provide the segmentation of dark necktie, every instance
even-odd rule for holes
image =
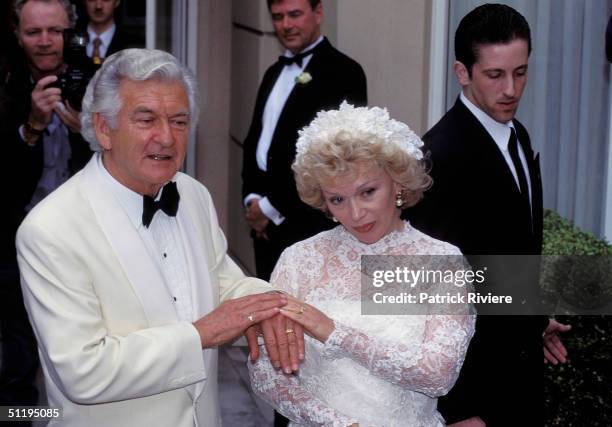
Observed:
[[[103,62],[102,61],[100,50],[100,47],[102,42],[100,38],[96,37],[93,41],[93,47],[92,60],[95,65],[99,65]]]
[[[302,66],[302,62],[305,57],[312,54],[316,48],[315,46],[315,48],[308,50],[308,51],[297,54],[292,57],[280,56],[279,58],[279,62],[280,62],[284,65],[290,65],[294,63],[295,63],[300,67]]]
[[[143,196],[143,207],[142,222],[147,229],[151,223],[156,211],[160,209],[169,216],[176,216],[180,199],[180,196],[178,192],[176,182],[168,182],[163,188],[161,198],[156,202],[153,197],[146,195]]]
[[[522,204],[524,209],[528,212],[530,226],[532,219],[530,198],[529,195],[529,189],[526,176],[518,151],[518,143],[515,129],[511,127],[511,133],[508,144],[508,150],[518,178]]]

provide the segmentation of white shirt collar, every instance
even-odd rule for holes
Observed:
[[[101,34],[98,34],[92,30],[91,26],[88,25],[87,29],[90,43],[93,43],[93,40],[98,36],[101,40],[103,47],[107,48],[110,44],[115,33],[116,29],[116,24],[113,22],[109,28]]]
[[[313,43],[299,52],[299,53],[308,51],[308,50],[312,49],[316,46],[323,41],[324,37],[323,35],[320,35],[318,39]],[[291,58],[292,57],[296,55],[288,49],[284,51],[284,56]]]
[[[142,221],[143,205],[143,196],[135,192],[122,184],[113,177],[104,166],[101,153],[96,153],[97,158],[96,163],[98,169],[119,201],[136,229],[143,227]],[[156,195],[156,201],[161,195],[161,191]]]
[[[502,150],[507,151],[507,148],[510,136],[510,128],[514,128],[512,121],[510,121],[504,124],[496,121],[474,104],[461,92],[460,98],[463,103],[477,119],[480,122],[496,143]]]

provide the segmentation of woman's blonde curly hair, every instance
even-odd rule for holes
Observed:
[[[327,139],[323,138],[310,143],[305,151],[298,155],[292,166],[300,198],[307,204],[322,211],[327,212],[327,208],[322,191],[322,186],[332,184],[335,179],[348,173],[356,173],[361,165],[366,165],[382,168],[401,189],[403,202],[402,208],[413,206],[422,198],[423,192],[431,186],[432,180],[428,174],[424,160],[416,158],[398,145],[389,143],[383,138],[376,136],[365,138],[346,129],[327,135]]]

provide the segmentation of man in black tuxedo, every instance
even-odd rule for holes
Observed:
[[[4,153],[10,163],[0,173],[5,184],[4,199],[0,220],[0,326],[2,334],[2,368],[0,372],[0,405],[34,405],[38,402],[35,378],[38,368],[36,344],[23,304],[15,248],[15,233],[28,210],[65,181],[85,164],[91,155],[89,146],[80,135],[79,113],[62,100],[61,89],[51,86],[64,68],[63,53],[63,30],[74,25],[76,18],[69,0],[42,1],[38,0],[19,0],[14,4],[17,20],[15,33],[20,47],[19,58],[10,64],[1,101],[2,111],[0,130]]]
[[[433,185],[419,204],[405,213],[415,227],[434,237],[456,245],[468,255],[541,255],[543,223],[542,188],[538,155],[534,155],[527,130],[514,117],[527,81],[528,60],[531,49],[530,29],[523,16],[509,6],[489,4],[478,7],[463,18],[456,32],[454,69],[462,89],[459,99],[438,123],[424,135],[425,150],[430,156]],[[449,424],[454,423],[458,426],[543,426],[543,359],[553,363],[564,362],[567,353],[556,334],[570,328],[544,316],[507,316],[483,315],[478,317],[476,329],[457,383],[448,395],[439,400],[439,410]],[[524,267],[516,265],[519,272]]]
[[[119,6],[122,0],[84,0],[86,11],[89,19],[87,29],[89,39],[86,51],[94,64],[98,66],[102,63],[104,59],[114,53],[127,47],[128,43],[124,34],[116,24],[114,16],[116,10]]]
[[[277,37],[286,50],[285,54],[266,71],[258,93],[251,126],[244,144],[243,177],[243,196],[246,209],[246,218],[252,229],[258,277],[267,280],[283,250],[290,245],[331,227],[333,223],[320,212],[302,203],[298,196],[291,166],[295,156],[295,147],[299,130],[312,121],[318,111],[338,108],[343,100],[356,105],[365,105],[367,101],[366,78],[360,65],[334,48],[326,38],[321,35],[320,27],[323,17],[323,6],[320,0],[267,0]]]

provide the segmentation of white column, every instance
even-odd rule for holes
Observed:
[[[427,126],[426,132],[446,113],[446,93],[447,71],[448,49],[447,43],[448,37],[448,21],[449,5],[448,0],[432,0],[431,25],[430,54],[429,63],[430,67],[428,101]]]
[[[608,136],[608,153],[607,172],[606,191],[604,197],[605,197],[605,201],[604,234],[608,242],[612,242],[612,83],[609,86],[609,94],[608,98],[609,102],[609,113]],[[612,81],[612,67],[610,67],[609,73],[610,77],[610,81]]]
[[[186,45],[183,50],[186,54],[184,61],[187,66],[193,73],[197,75],[198,49],[198,0],[187,0],[185,21],[181,21],[187,23],[187,27],[185,30]],[[196,130],[190,133],[190,141],[186,157],[185,172],[193,177],[196,177]],[[172,25],[179,25],[180,29],[181,23],[174,23]],[[204,98],[199,101],[204,102]],[[203,98],[205,94],[201,93]]]
[[[156,0],[146,0],[146,49],[154,49],[156,42],[156,11],[157,9],[156,4]]]

